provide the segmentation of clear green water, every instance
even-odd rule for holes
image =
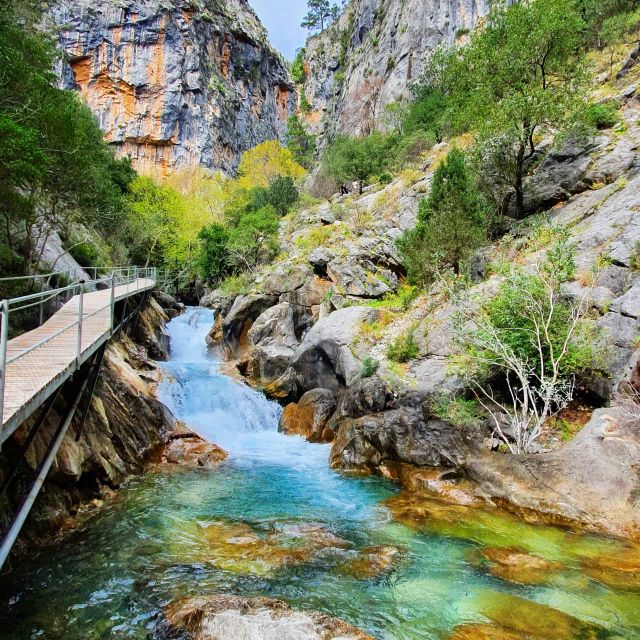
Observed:
[[[434,504],[430,516],[415,522],[396,523],[385,501],[398,499],[396,487],[377,479],[346,478],[330,471],[327,464],[328,448],[275,433],[279,409],[256,393],[221,376],[200,345],[211,319],[209,314],[192,310],[170,326],[175,356],[167,366],[174,378],[162,391],[175,412],[231,451],[230,459],[213,471],[155,467],[130,483],[85,520],[61,545],[45,550],[21,565],[0,587],[0,637],[57,639],[148,638],[166,604],[176,597],[214,592],[284,598],[296,607],[316,609],[344,618],[382,639],[446,639],[458,625],[481,621],[513,627],[513,617],[526,621],[520,637],[528,639],[531,626],[549,638],[640,638],[640,592],[622,583],[613,588],[585,575],[584,564],[601,557],[621,558],[638,551],[617,541],[524,524],[507,515]],[[519,584],[492,575],[478,553],[484,548],[517,546],[557,564],[540,585]],[[362,548],[383,544],[396,546],[400,551],[389,571],[368,577],[354,574],[347,568]],[[554,616],[530,603],[546,605],[573,618]],[[305,532],[310,524],[324,527],[318,539]]]

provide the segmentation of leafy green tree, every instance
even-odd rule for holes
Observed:
[[[292,153],[296,162],[308,170],[313,162],[316,150],[316,146],[315,137],[307,132],[300,118],[296,115],[291,115],[287,121],[287,131],[286,133],[287,147]]]
[[[296,55],[293,61],[290,65],[290,71],[292,78],[296,84],[300,85],[305,83],[305,74],[304,57],[306,52],[305,48],[300,48],[296,50]]]
[[[268,261],[274,257],[278,247],[277,238],[277,233],[279,225],[279,214],[273,206],[268,205],[256,211],[250,211],[241,216],[236,225],[229,230],[229,253],[232,261],[239,270],[246,270],[253,272],[260,263]]]
[[[339,14],[339,10],[338,6],[329,2],[329,0],[307,0],[308,12],[302,21],[301,26],[311,31],[317,30],[324,31],[325,27],[329,25],[331,21],[335,20]]]
[[[267,188],[262,187],[258,187],[252,190],[250,196],[250,201],[246,208],[246,211],[255,211],[266,206],[271,206],[277,211],[280,216],[286,215],[290,209],[299,200],[299,193],[292,178],[288,176],[276,176]]]
[[[374,133],[366,137],[354,138],[339,136],[325,153],[324,164],[327,172],[341,182],[350,182],[357,181],[359,185],[359,194],[363,193],[364,185],[367,180],[384,170],[387,164],[388,140],[378,132]]]
[[[228,273],[230,265],[230,260],[228,244],[229,242],[229,232],[224,226],[218,223],[214,223],[201,229],[198,235],[200,242],[200,247],[198,259],[199,272],[204,279],[209,282],[217,282]]]
[[[487,242],[489,226],[485,206],[467,166],[465,154],[455,147],[437,168],[429,196],[420,203],[417,227],[402,235],[398,243],[411,282],[423,285],[432,281],[443,267],[453,269],[456,274],[460,273],[465,262],[473,252]]]
[[[101,229],[106,233],[123,220],[124,210],[123,196],[132,177],[130,167],[114,158],[92,114],[75,93],[58,89],[53,71],[54,48],[52,43],[36,31],[28,31],[22,22],[29,13],[21,12],[20,22],[14,13],[15,7],[10,7],[0,15],[0,58],[2,65],[0,80],[0,204],[3,269],[10,271],[38,271],[45,242],[53,231],[70,227],[79,222]]]
[[[447,117],[458,130],[475,129],[483,140],[499,137],[506,141],[500,152],[508,154],[510,176],[509,181],[514,194],[516,215],[520,218],[525,214],[523,182],[528,162],[535,156],[537,139],[545,134],[569,129],[579,121],[584,108],[585,65],[581,53],[582,35],[585,24],[574,2],[562,0],[535,0],[507,6],[499,5],[491,12],[486,28],[472,34],[469,45],[437,55],[439,79],[447,97]]]

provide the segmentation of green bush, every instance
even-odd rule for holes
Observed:
[[[404,363],[416,358],[419,354],[419,349],[414,339],[415,328],[413,328],[408,331],[406,335],[400,335],[388,346],[386,354],[389,360],[399,363]]]
[[[379,180],[380,184],[386,185],[390,184],[393,180],[393,176],[389,173],[385,172],[380,175]]]
[[[605,103],[603,104],[592,104],[588,106],[586,116],[589,123],[594,127],[600,130],[609,129],[616,125],[620,120],[619,114],[615,105],[611,103]]]
[[[484,417],[477,401],[472,399],[467,399],[463,397],[450,394],[443,394],[430,401],[429,408],[433,416],[455,427],[471,427],[478,424]]]
[[[89,241],[86,241],[74,244],[69,250],[70,255],[83,267],[97,266],[100,261],[100,253],[96,247]]]
[[[380,363],[375,359],[367,355],[362,362],[362,366],[361,373],[362,377],[366,378],[371,377],[377,372]]]
[[[305,80],[304,58],[305,54],[305,48],[301,48],[296,51],[296,55],[293,61],[290,66],[290,71],[292,78],[296,84],[304,84]]]

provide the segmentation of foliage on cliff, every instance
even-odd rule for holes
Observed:
[[[79,100],[75,93],[57,89],[53,72],[54,48],[50,41],[38,34],[26,31],[8,9],[0,18],[0,56],[2,71],[0,78],[0,208],[2,219],[0,241],[0,269],[5,273],[37,272],[40,268],[42,246],[54,229],[65,229],[79,221],[104,232],[120,226],[125,215],[124,195],[134,174],[127,162],[116,160],[102,138],[102,134],[90,111]]]

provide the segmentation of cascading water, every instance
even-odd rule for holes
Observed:
[[[620,564],[622,557],[640,560],[640,549],[621,542],[527,524],[502,512],[452,506],[423,497],[417,503],[426,515],[417,523],[403,512],[403,498],[392,485],[374,478],[347,478],[328,469],[328,447],[277,433],[280,407],[252,389],[223,375],[216,360],[208,354],[205,339],[214,319],[210,310],[192,308],[168,324],[172,353],[159,394],[165,403],[194,430],[229,451],[231,457],[213,470],[157,465],[129,483],[60,544],[20,565],[0,588],[0,638],[88,640],[151,638],[167,603],[177,598],[214,592],[283,598],[295,607],[317,609],[348,620],[381,640],[445,640],[461,625],[469,625],[457,638],[524,637],[539,640],[630,640],[640,638],[640,591],[608,584],[602,574],[584,572],[600,556],[610,565]],[[547,570],[522,571],[514,578],[512,566],[488,565],[486,558],[514,548],[548,562]],[[483,634],[482,625],[489,622],[512,631]]]
[[[219,363],[208,352],[205,339],[213,323],[213,314],[209,309],[191,308],[184,314],[174,319],[167,327],[170,335],[171,355],[169,361],[163,365],[168,375],[160,386],[159,397],[178,417],[205,438],[228,451],[232,460],[239,463],[261,462],[292,467],[313,467],[315,471],[329,473],[327,467],[329,447],[313,445],[300,438],[288,437],[278,432],[278,424],[282,408],[276,403],[268,400],[261,394],[221,373]]]

